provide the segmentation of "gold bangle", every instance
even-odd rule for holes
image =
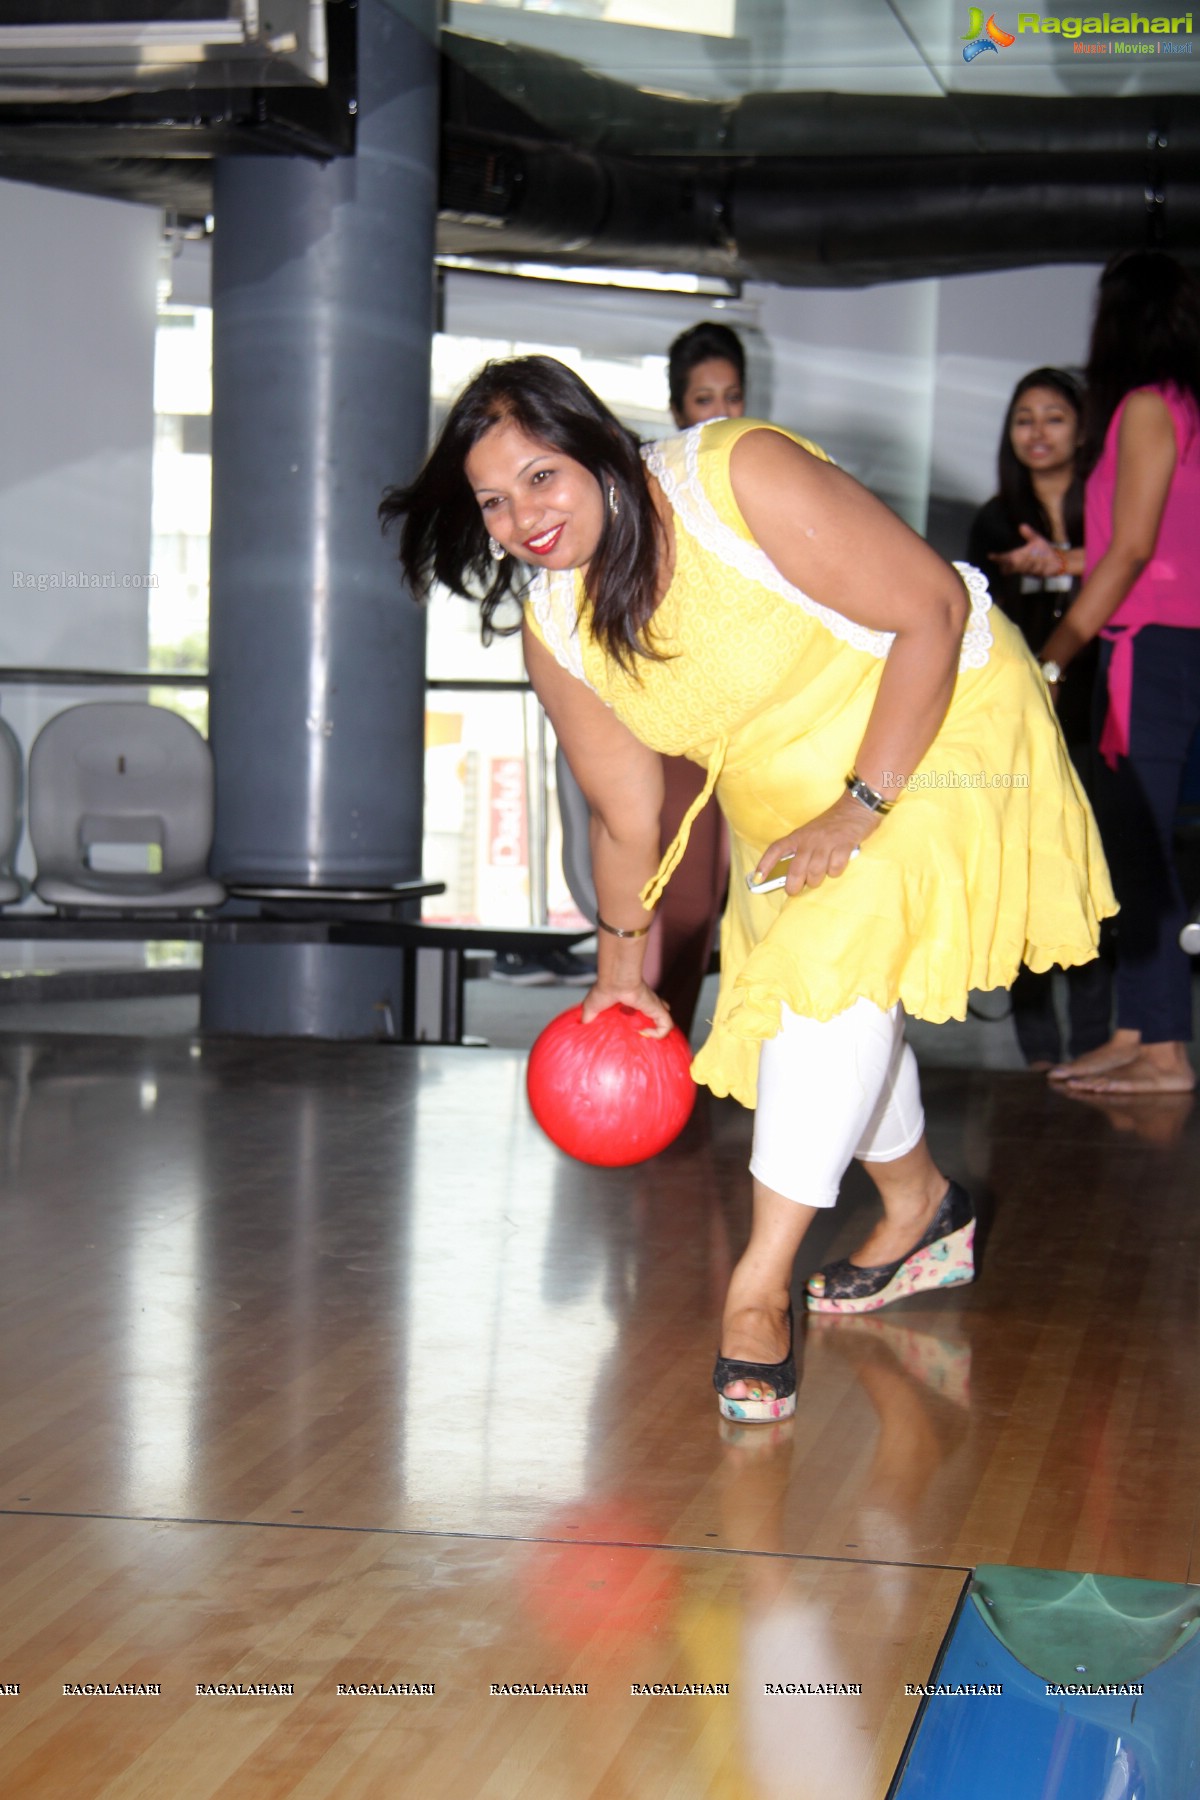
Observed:
[[[610,924],[597,914],[596,923],[599,928],[609,934],[620,939],[640,939],[647,935],[651,928],[650,924],[634,929],[619,928]]]

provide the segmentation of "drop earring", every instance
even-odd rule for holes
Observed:
[[[610,483],[607,490],[607,500],[609,513],[615,519],[619,513],[619,496],[616,484]]]
[[[506,552],[503,547],[493,535],[489,535],[488,540],[488,547],[489,553],[493,560],[498,562],[504,559]]]

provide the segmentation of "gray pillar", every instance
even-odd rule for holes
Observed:
[[[211,731],[218,783],[213,872],[226,881],[293,887],[377,887],[420,875],[424,736],[424,619],[400,585],[393,546],[381,538],[375,510],[385,485],[410,478],[426,450],[434,283],[438,78],[435,0],[406,0],[406,18],[383,0],[360,0],[357,154],[323,164],[300,158],[229,158],[218,165],[215,197]],[[373,949],[213,947],[206,957],[201,1020],[206,1030],[338,1037],[379,1036],[380,1003],[400,984],[398,955]]]

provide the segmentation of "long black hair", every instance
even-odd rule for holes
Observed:
[[[668,353],[668,380],[670,404],[676,415],[682,412],[690,374],[695,367],[706,361],[719,359],[729,362],[735,369],[740,383],[745,387],[745,353],[740,339],[730,327],[715,322],[701,322],[678,335],[670,346]]]
[[[1089,473],[1099,458],[1113,413],[1126,394],[1140,387],[1171,384],[1192,395],[1200,406],[1200,288],[1195,277],[1170,255],[1157,251],[1123,253],[1110,261],[1099,283],[1087,372],[1088,398],[1083,466]]]
[[[998,451],[998,476],[1000,497],[1016,540],[1022,523],[1031,526],[1051,540],[1054,535],[1052,523],[1036,492],[1031,471],[1018,458],[1011,442],[1012,423],[1017,410],[1025,395],[1032,389],[1045,388],[1056,392],[1074,412],[1082,432],[1084,401],[1081,385],[1069,372],[1053,367],[1041,367],[1023,375],[1014,388],[1006,413]],[[1074,548],[1083,544],[1084,484],[1077,451],[1075,472],[1064,497],[1063,518],[1068,544]]]
[[[493,624],[498,608],[524,586],[525,568],[508,555],[499,563],[489,556],[487,527],[463,468],[473,446],[495,425],[512,420],[530,437],[582,465],[597,480],[605,497],[604,525],[585,580],[593,634],[619,663],[630,668],[636,656],[655,656],[645,632],[655,608],[663,530],[650,495],[637,441],[572,370],[549,356],[533,355],[488,363],[457,399],[421,472],[409,486],[388,488],[378,510],[385,529],[401,519],[399,557],[411,588],[420,599],[435,582],[481,605],[484,633],[504,629]]]

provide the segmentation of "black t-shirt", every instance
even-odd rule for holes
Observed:
[[[1044,578],[1003,573],[991,559],[996,554],[1019,548],[1023,542],[1019,529],[1014,527],[1000,497],[995,495],[976,514],[969,536],[967,559],[986,575],[994,598],[1020,630],[1036,656],[1079,591],[1080,581],[1077,577],[1059,576]],[[1089,745],[1092,735],[1092,699],[1099,654],[1099,643],[1095,639],[1074,658],[1062,684],[1058,702],[1058,717],[1068,744],[1075,748]]]

